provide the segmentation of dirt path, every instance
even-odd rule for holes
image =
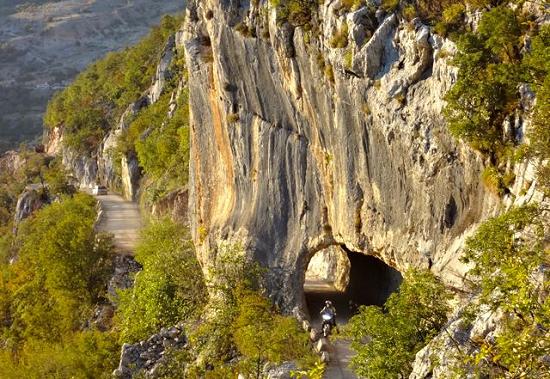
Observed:
[[[337,315],[337,323],[340,327],[346,323],[351,315],[347,297],[342,293],[336,290],[331,282],[319,281],[306,281],[304,288],[306,295],[307,303],[313,327],[320,329],[321,323],[319,312],[322,308],[325,300],[331,300],[336,309]],[[324,378],[329,379],[359,379],[348,366],[353,353],[350,348],[350,342],[344,339],[330,338],[330,347],[329,352],[330,360],[325,372]]]
[[[114,243],[118,253],[132,255],[134,251],[142,224],[138,206],[136,203],[125,200],[120,195],[108,194],[110,195],[96,196],[101,205],[103,211],[99,225],[97,230],[114,234]]]
[[[331,341],[331,347],[329,352],[331,359],[326,369],[324,377],[327,379],[356,379],[358,378],[349,367],[350,360],[353,355],[353,353],[350,347],[350,342],[346,340],[338,340]]]

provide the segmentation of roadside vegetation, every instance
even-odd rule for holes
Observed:
[[[481,311],[499,311],[504,314],[500,323],[501,330],[494,339],[486,339],[479,341],[470,341],[477,346],[474,354],[457,353],[462,359],[457,371],[462,377],[472,373],[481,377],[518,377],[541,378],[548,374],[548,363],[546,359],[550,351],[550,340],[548,336],[550,328],[550,276],[548,270],[550,259],[550,252],[548,245],[546,210],[533,205],[513,209],[482,224],[474,235],[467,240],[464,262],[474,265],[469,274],[472,292],[477,295],[477,301],[471,304],[467,312],[466,323]]]
[[[206,288],[200,267],[196,259],[193,244],[184,227],[166,219],[165,220],[153,221],[142,231],[140,241],[135,254],[136,261],[142,265],[143,269],[136,275],[134,286],[119,293],[117,316],[121,342],[133,343],[144,340],[164,327],[172,326],[181,321],[195,319],[201,314],[207,298]]]
[[[359,376],[376,379],[407,377],[410,373],[416,353],[438,334],[447,321],[447,315],[450,310],[449,301],[452,297],[449,291],[428,271],[417,271],[411,270],[405,274],[404,280],[398,291],[390,296],[383,307],[373,306],[361,306],[357,315],[353,316],[346,327],[345,333],[352,341],[352,347],[357,353],[352,359],[352,367]]]
[[[254,378],[261,378],[265,364],[279,364],[285,361],[295,360],[304,368],[314,368],[318,360],[314,354],[307,335],[293,317],[281,315],[271,302],[262,292],[263,271],[258,264],[246,259],[240,246],[228,245],[220,248],[216,266],[212,267],[209,276],[213,279],[207,283],[212,297],[197,327],[190,336],[194,356],[198,358],[199,364],[190,368],[190,375],[201,377],[205,374],[213,378],[231,377],[241,373]]]
[[[103,298],[107,279],[111,273],[112,244],[109,236],[97,234],[94,230],[96,215],[96,202],[91,196],[79,194],[72,197],[63,197],[57,202],[43,208],[21,224],[11,252],[12,264],[4,258],[1,265],[0,302],[1,331],[0,376],[4,378],[22,378],[68,377],[74,375],[81,377],[103,377],[106,371],[116,360],[117,343],[109,333],[97,333],[92,326],[83,328],[92,315],[93,307]]]

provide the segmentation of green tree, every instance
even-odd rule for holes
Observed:
[[[398,292],[391,295],[386,302],[383,308],[375,306],[361,306],[358,314],[352,318],[346,327],[345,333],[352,339],[352,347],[357,353],[352,359],[352,365],[358,375],[376,379],[403,377],[408,376],[416,353],[430,341],[445,325],[449,308],[448,302],[451,296],[444,286],[429,271],[412,271],[407,272]]]
[[[500,310],[504,313],[501,331],[494,340],[479,341],[479,351],[473,358],[465,357],[463,361],[464,369],[486,374],[492,377],[543,377],[548,371],[548,366],[544,361],[544,357],[550,354],[550,340],[547,335],[550,328],[550,305],[548,301],[550,286],[547,264],[550,258],[546,235],[547,221],[544,211],[535,206],[528,206],[513,209],[482,224],[473,236],[467,240],[464,262],[474,264],[469,273],[474,293],[478,293],[477,305],[472,306],[475,313],[482,306]]]
[[[541,27],[539,34],[532,39],[530,52],[524,57],[523,64],[529,76],[529,81],[536,94],[536,102],[529,127],[529,142],[527,148],[528,156],[532,159],[538,160],[538,178],[542,188],[545,192],[550,193],[550,84],[550,26],[546,25]]]
[[[241,371],[255,378],[261,378],[263,368],[266,363],[280,363],[286,360],[295,360],[302,359],[312,353],[307,336],[300,328],[296,320],[291,317],[285,317],[274,313],[272,305],[267,298],[256,291],[243,291],[239,296],[237,315],[232,325],[234,342],[238,350],[245,358],[240,365]]]
[[[143,266],[143,270],[136,275],[133,288],[120,292],[119,307],[117,311],[118,315],[121,341],[128,342],[136,342],[144,339],[156,332],[162,327],[174,325],[179,322],[194,319],[201,311],[207,298],[201,269],[195,257],[194,248],[184,227],[167,220],[153,221],[142,233],[140,242],[136,250],[135,259]]]
[[[9,332],[17,338],[25,339],[34,338],[58,341],[64,334],[78,329],[85,316],[89,315],[90,309],[102,296],[106,280],[111,270],[112,245],[109,236],[97,237],[94,228],[96,216],[95,201],[91,196],[80,194],[48,206],[39,211],[31,218],[22,223],[18,235],[19,247],[17,261],[10,269],[10,281],[9,285],[12,290],[11,324]]]
[[[98,235],[94,229],[96,217],[96,202],[91,196],[79,194],[72,197],[62,197],[59,201],[45,207],[23,222],[19,228],[17,238],[11,249],[16,255],[15,263],[0,262],[0,317],[1,323],[0,378],[63,378],[67,377],[90,378],[108,377],[117,359],[118,344],[114,335],[91,330],[81,331],[91,316],[93,307],[103,299],[107,280],[112,270],[112,245],[110,236]]]
[[[299,327],[295,319],[280,315],[270,301],[261,293],[263,269],[256,263],[246,257],[240,245],[225,245],[218,248],[216,262],[209,272],[207,285],[212,296],[198,327],[190,337],[191,343],[195,348],[202,365],[194,368],[198,375],[205,375],[207,366],[215,369],[208,372],[207,377],[222,378],[241,372],[258,378],[266,362],[276,363],[287,360],[296,360],[306,367],[314,365],[316,361],[308,342],[308,337]]]
[[[467,33],[458,38],[458,52],[453,61],[459,69],[457,81],[446,96],[447,104],[445,111],[451,133],[456,137],[464,139],[475,148],[486,153],[494,154],[503,148],[502,129],[503,122],[513,111],[517,105],[519,95],[517,88],[522,73],[519,66],[517,47],[521,33],[521,28],[514,12],[507,7],[497,7],[485,13],[481,19],[477,33]]]
[[[75,193],[76,189],[69,183],[67,170],[65,168],[60,157],[56,157],[56,158],[50,161],[44,170],[43,175],[46,182],[48,186],[48,192],[52,194],[59,195],[71,195]]]

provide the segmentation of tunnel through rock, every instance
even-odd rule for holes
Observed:
[[[330,300],[337,309],[337,323],[345,323],[356,312],[359,305],[383,305],[392,292],[397,290],[402,280],[401,273],[375,257],[350,251],[340,246],[332,246],[316,253],[309,262],[305,275],[304,290],[307,309],[314,325],[320,323],[319,312],[322,308],[326,300]]]

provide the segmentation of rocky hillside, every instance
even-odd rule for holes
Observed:
[[[183,7],[183,2],[174,0],[158,2],[151,2],[140,0],[125,1],[120,0],[112,1],[98,0],[28,1],[19,0],[15,1],[3,1],[0,5],[0,126],[0,152],[16,147],[20,143],[34,141],[42,134],[42,116],[46,105],[53,92],[65,87],[75,76],[89,64],[106,53],[136,43],[164,14],[180,12]]]
[[[548,5],[535,2],[506,1],[283,0],[189,0],[182,28],[171,19],[136,48],[91,65],[72,86],[51,101],[46,117],[48,154],[60,154],[81,189],[100,183],[137,201],[154,214],[168,214],[189,222],[195,251],[204,275],[198,302],[179,298],[165,307],[171,323],[159,323],[165,304],[149,305],[156,297],[146,295],[158,277],[181,280],[170,261],[153,255],[183,227],[172,224],[164,233],[149,235],[150,254],[141,256],[145,263],[125,312],[142,308],[155,311],[134,324],[128,316],[122,337],[125,344],[118,375],[132,375],[132,363],[155,372],[153,356],[158,357],[163,333],[146,337],[189,317],[189,355],[179,361],[189,377],[211,371],[224,377],[241,371],[257,373],[278,358],[257,356],[254,342],[276,341],[275,325],[286,326],[298,346],[308,348],[292,323],[273,312],[293,313],[309,331],[304,283],[308,266],[316,252],[324,251],[315,277],[331,270],[343,273],[336,285],[389,276],[391,283],[375,283],[368,291],[386,300],[399,275],[385,275],[390,271],[403,274],[404,282],[383,308],[365,307],[349,323],[348,337],[357,352],[356,373],[373,378],[404,377],[419,378],[484,375],[491,377],[545,377],[550,347],[548,300],[548,214],[550,139],[548,132],[550,88],[550,35]],[[185,250],[167,249],[179,263],[193,254],[187,244]],[[331,262],[330,251],[338,251],[346,263]],[[184,316],[172,312],[174,306],[202,316]],[[359,267],[351,257],[372,258]],[[261,309],[266,318],[258,317],[250,309]]]

